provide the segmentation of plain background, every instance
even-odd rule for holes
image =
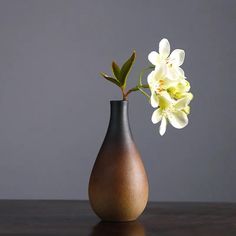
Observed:
[[[121,64],[135,48],[137,52],[137,60],[129,82],[131,86],[136,84],[140,70],[148,64],[147,56],[150,51],[158,49],[158,42],[164,37],[169,38],[172,48],[183,48],[186,52],[186,60],[183,66],[195,96],[192,105],[189,125],[184,130],[177,130],[169,126],[164,137],[159,137],[158,126],[153,125],[150,120],[153,109],[147,102],[146,98],[140,94],[132,94],[129,101],[130,121],[136,143],[141,153],[150,180],[150,200],[161,201],[221,201],[236,202],[236,148],[235,144],[236,136],[236,52],[235,48],[236,36],[236,1],[232,0],[211,1],[207,0],[196,1],[192,0],[171,1],[143,0],[99,1],[86,0],[80,1],[62,0],[0,0],[0,199],[87,199],[87,186],[90,172],[106,131],[109,118],[109,100],[120,99],[120,92],[116,87],[99,77],[99,71],[110,72],[110,63],[114,59]]]

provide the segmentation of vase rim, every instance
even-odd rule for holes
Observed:
[[[110,103],[128,103],[128,100],[110,100]]]

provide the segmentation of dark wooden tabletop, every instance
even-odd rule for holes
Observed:
[[[101,222],[93,213],[87,201],[31,201],[0,200],[0,235],[50,235],[64,235],[68,236],[72,235],[81,236],[156,236],[219,236],[236,236],[236,204],[224,203],[149,203],[144,213],[137,221],[125,223],[115,223]]]

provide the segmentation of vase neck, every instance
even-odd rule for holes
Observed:
[[[113,136],[116,136],[116,138],[128,138],[132,139],[132,137],[129,124],[128,111],[128,101],[110,101],[110,120],[108,129],[108,133]]]

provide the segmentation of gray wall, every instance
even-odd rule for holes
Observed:
[[[235,49],[236,1],[225,0],[217,1],[182,1],[132,0],[112,1],[108,0],[54,1],[0,0],[0,198],[41,199],[87,199],[87,185],[90,171],[105,134],[109,117],[109,99],[120,99],[119,90],[99,77],[98,72],[110,70],[110,62],[115,58],[119,63],[128,57],[133,49],[137,49],[137,62],[135,66],[135,72],[131,74],[130,84],[136,84],[138,74],[142,67],[147,65],[147,56],[150,51],[156,49],[160,38],[167,37],[174,48],[185,48],[186,54],[185,71],[192,85],[192,90],[195,95],[189,125],[183,130],[177,130],[169,126],[165,137],[159,137],[158,128],[149,121],[153,110],[141,94],[130,95],[130,119],[134,137],[142,155],[150,180],[150,200],[169,201],[236,201],[236,149],[235,145],[236,135],[236,80]]]

